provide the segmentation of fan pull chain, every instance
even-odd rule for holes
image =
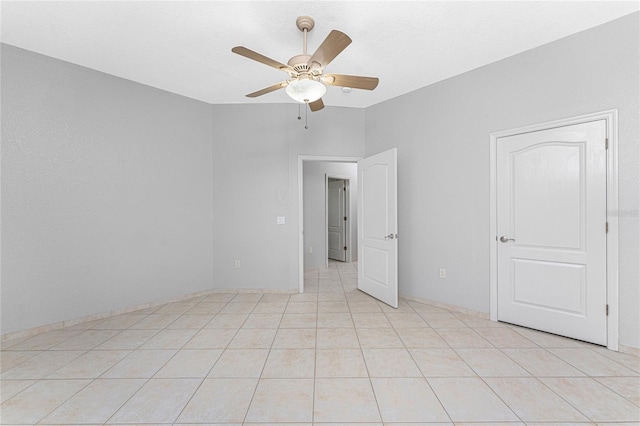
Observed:
[[[304,125],[305,130],[308,130],[308,111],[307,104],[305,104],[305,127]],[[298,115],[297,119],[300,120],[302,119],[301,114],[301,103],[299,103],[298,106]]]

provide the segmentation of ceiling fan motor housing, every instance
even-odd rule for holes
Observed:
[[[298,74],[302,74],[309,73],[310,69],[308,62],[311,56],[302,54],[301,55],[297,55],[293,57],[288,61],[288,65],[290,65]]]

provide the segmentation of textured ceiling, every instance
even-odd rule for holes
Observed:
[[[185,1],[163,2],[145,1],[1,2],[1,42],[210,103],[292,102],[282,90],[254,99],[245,98],[246,94],[284,80],[287,74],[231,53],[232,46],[242,45],[281,62],[302,52],[302,34],[295,26],[296,16],[311,15],[317,22],[309,36],[309,51],[313,52],[332,29],[339,29],[352,37],[353,43],[327,67],[326,72],[380,77],[380,84],[374,92],[354,90],[346,94],[336,87],[329,87],[324,99],[326,106],[366,107],[628,14],[639,10],[638,1],[530,1],[409,1],[315,1]]]

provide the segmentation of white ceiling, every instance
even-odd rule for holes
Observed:
[[[380,77],[380,84],[374,92],[355,90],[348,94],[335,87],[329,87],[324,99],[326,106],[366,107],[637,11],[640,2],[592,1],[314,1],[173,1],[169,2],[143,1],[1,2],[1,38],[2,42],[209,103],[269,103],[292,102],[282,89],[253,100],[243,95],[287,79],[287,74],[232,53],[232,46],[242,45],[281,62],[302,52],[302,34],[294,23],[299,15],[311,15],[317,22],[309,37],[309,51],[313,52],[332,29],[339,29],[352,37],[353,43],[327,67],[326,72]]]

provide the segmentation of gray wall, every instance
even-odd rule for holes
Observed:
[[[2,47],[2,334],[161,300],[212,288],[264,288],[288,291],[298,289],[298,155],[358,157],[364,153],[364,110],[329,108],[310,115],[308,131],[298,119],[298,105],[236,105],[212,106],[4,44]],[[286,225],[276,225],[276,216],[286,216]],[[234,260],[241,260],[241,269],[234,269]]]
[[[350,242],[351,248],[351,257],[350,261],[357,260],[357,163],[347,163],[316,161],[304,161],[304,204],[304,265],[305,269],[321,267],[325,266],[327,258],[326,235],[326,197],[325,174],[348,177],[350,182],[349,195],[350,210],[348,214],[351,224]],[[308,252],[309,246],[313,246],[313,253]]]
[[[365,118],[366,156],[394,147],[398,147],[399,217],[399,275],[401,292],[485,312],[489,310],[489,136],[492,132],[615,108],[619,109],[619,170],[620,222],[619,261],[620,343],[640,347],[640,295],[638,205],[640,173],[638,95],[640,91],[638,13],[444,81],[367,109]],[[447,280],[438,278],[438,268],[447,268]]]
[[[262,288],[288,291],[298,289],[298,159],[299,155],[360,157],[364,151],[364,109],[327,108],[309,116],[309,130],[304,129],[295,104],[213,106],[2,44],[2,333],[103,313],[212,288]],[[276,225],[276,216],[286,216],[286,225]],[[234,260],[241,260],[241,269],[234,269]]]
[[[298,246],[298,159],[299,155],[359,157],[364,153],[364,110],[343,108],[327,108],[309,115],[309,129],[305,130],[303,124],[297,120],[298,109],[296,104],[256,105],[217,105],[213,107],[214,233],[214,258],[215,286],[222,288],[259,288],[293,290],[298,288],[299,251]],[[276,216],[286,216],[286,225],[276,225]],[[241,268],[234,269],[234,260],[241,260]]]
[[[1,48],[2,132],[2,305],[1,326],[4,333],[165,299],[209,288],[213,280],[212,249],[212,182],[211,109],[209,105],[3,44]]]

